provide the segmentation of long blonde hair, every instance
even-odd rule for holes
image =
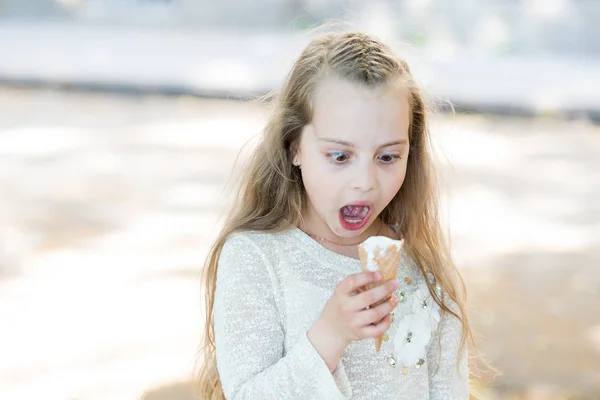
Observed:
[[[279,93],[273,98],[271,115],[255,150],[242,173],[238,195],[228,216],[207,257],[203,277],[205,296],[205,330],[199,356],[198,391],[203,400],[225,400],[216,364],[213,316],[217,270],[221,250],[228,236],[235,232],[253,230],[269,232],[281,232],[299,223],[306,196],[298,168],[292,166],[292,156],[304,126],[310,123],[312,114],[311,101],[316,86],[326,76],[335,76],[366,87],[375,87],[388,84],[398,84],[407,91],[412,114],[409,130],[410,151],[405,181],[399,191],[380,216],[384,224],[397,224],[406,244],[405,249],[425,275],[427,271],[432,273],[444,292],[458,307],[458,312],[449,309],[431,287],[431,293],[440,306],[461,320],[463,332],[459,354],[463,353],[467,338],[473,339],[465,308],[466,295],[463,281],[452,261],[449,245],[443,231],[438,210],[438,189],[431,153],[426,103],[420,90],[414,81],[407,63],[402,60],[387,46],[372,36],[358,32],[327,33],[311,41],[294,64]]]

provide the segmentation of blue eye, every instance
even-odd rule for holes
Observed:
[[[334,163],[341,164],[347,161],[349,157],[348,153],[342,152],[332,152],[327,155]]]
[[[380,161],[381,161],[386,164],[390,164],[392,163],[398,159],[400,159],[400,157],[399,155],[391,154],[384,154],[379,157]]]

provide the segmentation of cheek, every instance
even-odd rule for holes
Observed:
[[[312,165],[314,166],[307,168],[303,167],[302,174],[304,185],[306,189],[312,197],[327,197],[327,194],[333,190],[331,190],[336,181],[331,174],[325,169],[321,167]]]
[[[406,164],[402,168],[395,172],[385,176],[385,182],[381,182],[382,184],[382,192],[385,201],[389,202],[396,194],[399,190],[403,184],[406,176]]]
[[[339,194],[343,187],[343,179],[337,174],[332,173],[325,165],[316,165],[312,164],[312,167],[302,168],[302,175],[305,189],[315,208],[320,209],[324,209],[329,207],[339,201]]]

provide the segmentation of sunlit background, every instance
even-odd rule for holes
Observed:
[[[439,110],[431,125],[447,184],[444,205],[451,225],[456,260],[468,284],[471,316],[481,352],[503,375],[472,382],[490,399],[539,400],[600,399],[600,3],[595,0],[253,0],[0,0],[0,400],[192,400],[192,373],[203,322],[199,278],[206,251],[219,226],[223,190],[240,147],[261,130],[267,115],[265,106],[247,101],[276,87],[309,38],[308,29],[331,20],[344,21],[387,40],[409,62],[417,78]],[[448,101],[457,109],[449,113]]]

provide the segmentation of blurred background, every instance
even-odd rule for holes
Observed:
[[[472,320],[481,352],[503,375],[474,382],[488,399],[541,400],[600,398],[600,7],[597,0],[253,0],[0,0],[0,400],[97,400],[191,400],[192,373],[203,322],[199,279],[206,251],[219,226],[223,190],[240,147],[260,131],[266,119],[266,107],[248,100],[277,87],[309,38],[308,29],[331,20],[344,20],[389,42],[406,59],[431,100],[442,104],[431,125],[447,184],[444,202],[454,241],[455,257],[468,285]],[[457,109],[449,113],[448,101]]]

